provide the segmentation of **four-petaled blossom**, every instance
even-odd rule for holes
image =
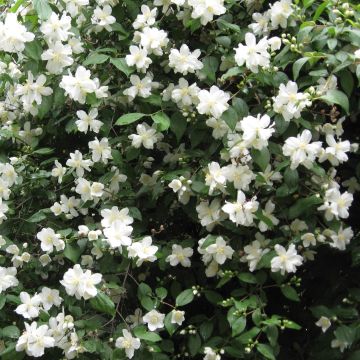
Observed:
[[[151,331],[155,331],[156,329],[160,329],[164,327],[164,322],[165,314],[163,314],[154,309],[147,313],[143,316],[143,322],[147,324],[149,330]]]
[[[199,104],[197,105],[197,109],[200,114],[204,114],[210,116],[212,116],[217,119],[221,117],[221,116],[229,107],[228,101],[230,100],[230,95],[219,89],[217,86],[213,85],[210,89],[210,91],[206,90],[201,90],[198,95],[199,100]]]
[[[202,62],[198,60],[198,59],[201,54],[201,50],[197,49],[191,52],[189,48],[185,43],[180,48],[180,50],[174,49],[170,50],[169,61],[169,66],[173,68],[175,73],[180,73],[186,75],[189,73],[193,73],[197,70],[204,68]]]
[[[83,271],[80,265],[76,264],[73,268],[66,271],[63,278],[60,282],[65,288],[67,294],[71,296],[75,296],[79,300],[83,298],[87,300],[96,296],[97,294],[97,288],[94,286],[98,284],[102,281],[102,275],[98,273],[93,274],[90,270]]]
[[[303,261],[302,256],[298,255],[294,244],[290,244],[290,245],[287,251],[282,245],[276,244],[274,248],[277,254],[271,261],[271,269],[274,273],[280,271],[283,276],[286,272],[291,273],[296,273],[297,267],[302,265]]]
[[[166,262],[169,262],[171,266],[176,266],[180,263],[183,267],[190,267],[191,265],[190,257],[193,255],[193,249],[189,247],[185,248],[184,248],[180,245],[175,244],[173,245],[172,246],[172,253],[166,258]]]
[[[139,349],[141,344],[140,339],[137,338],[132,336],[132,335],[128,330],[124,329],[122,331],[123,335],[122,337],[118,337],[116,340],[115,345],[117,348],[124,349],[126,354],[127,358],[131,359],[134,355],[135,350]]]

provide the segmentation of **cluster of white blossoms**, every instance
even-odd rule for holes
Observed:
[[[205,292],[229,270],[254,273],[261,268],[278,274],[280,279],[297,272],[302,265],[313,260],[320,246],[345,251],[355,236],[354,230],[343,221],[349,218],[351,206],[360,186],[355,176],[342,182],[336,169],[347,162],[358,146],[343,138],[345,117],[339,118],[340,106],[346,113],[349,105],[343,98],[333,100],[348,79],[331,73],[331,64],[302,81],[295,82],[300,69],[285,70],[288,65],[276,59],[289,53],[312,66],[325,57],[319,52],[302,52],[301,47],[275,35],[300,21],[299,8],[290,0],[272,2],[209,0],[157,0],[145,2],[109,0],[46,0],[11,4],[12,8],[0,16],[0,92],[5,95],[0,101],[0,252],[0,308],[10,302],[17,304],[11,315],[23,320],[22,334],[16,341],[16,351],[24,351],[29,357],[42,357],[48,348],[59,348],[66,358],[71,359],[86,351],[96,353],[92,338],[100,343],[109,333],[109,347],[117,347],[130,359],[139,351],[146,350],[159,333],[183,326],[186,314],[178,304],[184,290],[200,297],[203,291],[182,288],[194,279],[182,282],[187,273],[195,269],[210,278]],[[233,22],[234,9],[242,6],[254,7],[248,27],[244,28]],[[220,360],[225,350],[206,346],[206,340],[198,346],[204,360]],[[343,63],[352,70],[360,56],[360,50],[353,50]],[[131,302],[136,293],[147,313],[123,314],[140,305]],[[144,295],[140,284],[148,280],[160,285]],[[325,332],[332,324],[328,317],[321,317],[316,324]],[[86,323],[90,314],[97,326],[88,333]],[[347,344],[335,339],[331,346],[345,349]],[[334,105],[327,114],[323,101]],[[166,288],[174,278],[177,282],[170,291]],[[41,278],[41,286],[29,282]],[[83,328],[76,333],[74,322]],[[39,319],[30,324],[23,319]],[[271,87],[262,90],[262,82]],[[154,354],[162,347],[153,346]],[[307,43],[305,26],[302,35]],[[186,331],[193,335],[191,324]],[[257,12],[264,5],[267,10]]]
[[[35,321],[30,324],[25,322],[25,330],[16,343],[16,351],[25,351],[28,356],[33,357],[42,357],[44,354],[46,349],[57,347],[63,350],[64,354],[67,359],[71,359],[76,358],[78,353],[83,352],[83,348],[79,343],[77,334],[75,330],[73,317],[71,315],[67,315],[63,312],[59,312],[55,317],[50,317],[47,324],[38,325]]]

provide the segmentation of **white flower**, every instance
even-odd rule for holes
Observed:
[[[116,340],[115,345],[117,348],[124,349],[126,354],[127,358],[131,359],[134,355],[134,351],[138,349],[139,349],[141,344],[140,339],[133,337],[131,333],[128,330],[124,329],[122,330],[123,336],[124,337],[118,337]]]
[[[301,240],[303,241],[303,245],[305,248],[311,246],[309,245],[315,246],[316,244],[316,238],[314,234],[312,233],[306,233],[301,236]]]
[[[133,219],[129,214],[129,210],[128,208],[124,208],[120,210],[119,210],[117,206],[114,206],[110,209],[105,209],[101,210],[101,215],[103,218],[101,221],[101,225],[105,228],[109,227],[115,222],[120,222],[124,224],[124,225],[128,225],[132,224],[134,220]]]
[[[151,26],[155,24],[157,12],[157,8],[151,9],[146,5],[142,5],[141,8],[141,13],[137,15],[137,16],[135,20],[132,25],[133,25],[134,29],[139,29],[147,26]]]
[[[283,0],[273,3],[275,4],[270,5],[270,10],[269,10],[271,21],[271,23],[272,27],[276,29],[280,26],[284,29],[287,27],[287,20],[293,12],[294,11],[292,7],[292,1],[290,0]]]
[[[212,86],[209,91],[205,90],[201,90],[198,95],[199,100],[199,104],[197,106],[198,113],[212,116],[215,118],[220,118],[221,116],[229,107],[228,101],[230,100],[230,95],[221,90],[216,86]]]
[[[54,250],[54,246],[58,252],[59,251],[64,250],[65,246],[65,244],[63,240],[61,240],[61,236],[60,234],[56,234],[54,230],[51,228],[44,228],[39,232],[37,233],[37,237],[41,242],[41,249],[46,252],[51,254]]]
[[[206,125],[213,129],[212,134],[212,136],[216,139],[220,139],[230,131],[230,129],[229,127],[224,120],[211,117],[212,118],[207,119],[206,121]]]
[[[131,140],[132,140],[132,146],[136,148],[141,148],[139,147],[143,146],[147,149],[153,149],[155,144],[157,142],[162,140],[163,136],[161,133],[158,133],[155,127],[151,127],[146,123],[140,123],[142,124],[138,124],[136,128],[137,134],[132,134],[127,137]]]
[[[221,358],[220,354],[217,354],[212,348],[208,347],[204,347],[204,351],[205,357],[204,356],[203,360],[221,360]]]
[[[348,140],[344,141],[336,142],[336,141],[333,135],[327,135],[326,137],[326,141],[329,146],[322,152],[319,158],[319,162],[322,162],[328,159],[333,166],[337,166],[342,163],[347,161],[348,157],[346,153],[350,151],[351,145],[349,141]]]
[[[79,13],[82,7],[89,5],[89,0],[63,0],[63,1],[66,5],[66,9],[69,14],[74,17],[76,17]]]
[[[223,14],[226,12],[226,8],[224,6],[224,0],[188,0],[188,4],[194,8],[190,16],[195,19],[200,18],[201,25],[206,25],[207,23],[213,21],[214,15],[218,16]]]
[[[336,339],[335,339],[331,341],[331,348],[339,348],[340,352],[344,352],[344,350],[351,345],[347,342],[342,340]]]
[[[49,335],[49,330],[48,325],[42,325],[38,327],[36,322],[32,322],[32,324],[30,325],[26,323],[25,324],[26,331],[20,336],[16,344],[16,351],[26,351],[26,354],[32,357],[40,357],[44,355],[45,348],[51,348],[55,346],[55,339]]]
[[[266,35],[269,31],[269,23],[270,21],[269,12],[264,12],[266,13],[253,13],[252,18],[255,21],[249,25],[249,27],[253,32],[256,35]]]
[[[89,147],[92,151],[92,158],[93,162],[97,162],[101,161],[105,164],[107,164],[108,160],[112,158],[111,152],[111,148],[109,145],[108,139],[107,138],[103,138],[99,141],[96,137],[95,140],[89,142]]]
[[[241,165],[231,164],[223,168],[227,181],[232,182],[233,182],[235,188],[239,190],[245,190],[245,191],[249,190],[249,185],[254,178],[255,178],[255,174],[250,170],[249,166],[245,165]]]
[[[41,297],[37,294],[36,294],[32,297],[26,292],[21,292],[20,295],[20,299],[22,303],[15,309],[15,312],[20,315],[27,319],[31,319],[39,316],[41,301]]]
[[[240,190],[238,190],[237,195],[237,200],[233,203],[226,201],[226,204],[222,208],[223,211],[228,214],[231,221],[237,225],[249,226],[253,225],[253,213],[257,211],[259,204],[256,200],[256,197],[252,198],[251,200],[247,201],[244,193]]]
[[[136,66],[137,70],[141,71],[141,72],[145,73],[146,69],[149,67],[152,62],[152,60],[148,57],[148,53],[146,49],[143,49],[140,47],[132,45],[129,49],[130,50],[130,54],[126,55],[125,59],[128,66]]]
[[[133,229],[131,226],[126,226],[123,222],[119,221],[114,221],[111,225],[110,227],[104,229],[105,241],[109,244],[111,248],[119,248],[120,252],[122,246],[127,246],[131,245],[132,241],[131,236]]]
[[[358,182],[356,177],[352,176],[352,177],[342,182],[342,186],[346,187],[350,193],[354,194],[355,192],[359,192],[360,190],[360,186],[359,182]]]
[[[260,150],[263,148],[268,146],[268,140],[272,135],[275,131],[274,127],[274,123],[271,124],[270,116],[266,115],[261,116],[259,113],[256,118],[252,116],[248,116],[242,119],[236,126],[236,130],[243,130],[243,140],[245,141],[245,145]]]
[[[156,261],[157,258],[155,254],[158,250],[158,246],[152,245],[152,239],[150,236],[146,236],[140,241],[135,242],[128,246],[127,251],[128,249],[129,258],[133,258],[137,257],[136,265],[141,266],[143,262],[152,262]]]
[[[17,269],[14,267],[10,267],[6,268],[0,266],[0,294],[9,288],[17,286],[19,283],[18,279],[16,277],[17,273]]]
[[[325,216],[326,220],[331,221],[335,217],[336,219],[343,218],[349,218],[349,208],[351,205],[353,200],[353,196],[351,193],[345,192],[341,194],[337,188],[332,188],[326,191],[324,200],[324,204],[317,209],[320,210],[325,210]]]
[[[282,245],[276,244],[274,248],[278,256],[274,257],[271,261],[271,271],[276,272],[280,271],[283,276],[287,272],[289,273],[296,272],[296,267],[302,265],[303,260],[302,256],[298,255],[294,244],[290,244],[290,245],[287,251]]]
[[[65,288],[68,295],[74,296],[79,300],[83,298],[87,300],[97,295],[97,290],[95,286],[100,283],[102,279],[102,275],[98,273],[92,274],[90,270],[83,271],[80,265],[76,264],[73,268],[66,271],[63,278],[60,282]]]
[[[175,179],[170,182],[168,186],[175,192],[173,193],[178,193],[178,198],[181,203],[185,205],[189,202],[190,198],[191,193],[192,194],[190,186],[192,182],[192,181],[187,178],[181,175],[179,179]]]
[[[201,225],[205,227],[208,231],[212,231],[212,230],[217,223],[224,219],[224,215],[221,210],[221,206],[220,199],[216,198],[210,202],[210,205],[208,201],[202,201],[196,208],[197,213],[198,211],[198,216],[200,220]]]
[[[57,306],[61,306],[62,299],[59,295],[59,291],[55,289],[51,289],[47,287],[43,287],[41,292],[39,295],[44,310],[48,311],[53,305]]]
[[[164,30],[160,30],[154,27],[145,27],[140,34],[138,33],[140,44],[143,48],[147,50],[148,54],[154,54],[158,56],[163,56],[163,50],[162,48],[166,47],[169,41],[167,34]]]
[[[92,161],[88,159],[88,160],[83,159],[82,153],[78,150],[76,150],[75,153],[70,153],[70,159],[67,160],[66,165],[76,170],[76,175],[79,177],[83,177],[85,169],[87,171],[91,171],[90,167],[91,165],[92,167],[93,163]]]
[[[70,32],[71,28],[71,17],[67,15],[64,11],[60,19],[59,16],[56,12],[52,12],[48,20],[42,23],[40,27],[40,31],[44,34],[46,41],[50,44],[54,43],[58,41],[61,42],[65,42],[69,37],[72,33]]]
[[[179,107],[181,108],[190,106],[194,104],[194,105],[198,103],[198,94],[200,90],[195,82],[194,84],[193,84],[189,86],[189,84],[187,80],[183,78],[180,78],[179,81],[178,85],[172,90],[171,95],[171,99],[176,102]]]
[[[250,244],[244,247],[244,251],[246,255],[244,255],[241,259],[241,261],[248,262],[249,267],[249,271],[252,272],[255,270],[257,265],[261,259],[263,255],[264,255],[269,252],[269,249],[263,249],[261,248],[262,246],[259,240],[255,240]]]
[[[25,43],[33,41],[36,36],[32,33],[27,31],[26,27],[17,21],[17,14],[10,12],[6,12],[6,17],[4,23],[0,22],[0,50],[5,52],[14,53],[18,53],[22,52],[25,48]]]
[[[40,106],[42,102],[42,96],[50,96],[54,91],[49,87],[44,86],[46,82],[46,75],[40,74],[35,80],[33,75],[29,70],[27,80],[24,85],[17,84],[14,94],[15,96],[19,96],[22,100],[25,111],[29,111],[32,112],[32,107],[35,103]],[[37,114],[35,112],[31,114]]]
[[[171,315],[171,322],[172,324],[176,324],[180,326],[181,326],[185,319],[185,313],[184,311],[176,310],[172,310]]]
[[[315,326],[321,327],[322,332],[324,333],[330,328],[331,324],[331,323],[330,319],[324,316],[321,316],[319,320],[315,323],[317,325]]]
[[[316,142],[310,143],[312,136],[311,132],[309,130],[305,130],[296,137],[291,137],[286,140],[284,145],[282,149],[285,156],[290,156],[291,160],[291,169],[295,169],[301,164],[307,168],[311,168],[315,159],[319,152],[321,148],[322,142]]]
[[[154,86],[154,82],[153,81],[152,76],[148,75],[141,79],[136,75],[131,75],[130,77],[130,81],[133,86],[124,90],[124,95],[128,96],[129,100],[130,101],[134,100],[136,96],[141,96],[139,97],[145,98],[149,97],[151,94],[152,87]]]
[[[66,168],[62,166],[60,162],[57,160],[55,160],[54,165],[55,163],[55,167],[52,169],[52,173],[51,173],[53,177],[57,177],[58,179],[58,181],[59,185],[62,181],[62,179],[66,172]]]
[[[224,264],[225,261],[232,258],[234,251],[226,242],[221,236],[218,236],[215,243],[210,245],[206,248],[206,252],[212,255],[214,260],[220,265]]]
[[[220,165],[216,162],[211,162],[208,166],[208,170],[205,177],[205,184],[210,187],[209,189],[209,193],[211,196],[213,192],[216,188],[217,189],[223,190],[226,184],[225,169],[220,167]]]
[[[245,63],[247,68],[254,73],[258,73],[258,67],[267,68],[270,66],[270,55],[268,51],[269,44],[267,38],[264,38],[259,41],[259,43],[256,43],[256,39],[254,34],[250,33],[246,33],[245,37],[245,41],[246,45],[239,44],[235,51],[236,51],[235,58],[236,63],[241,66]]]
[[[193,249],[189,247],[185,248],[184,248],[180,245],[175,244],[173,245],[172,246],[172,251],[171,255],[167,256],[166,261],[167,262],[169,262],[171,266],[176,266],[180,263],[183,267],[190,267],[191,265],[190,257],[193,255]]]
[[[70,45],[64,45],[58,40],[55,44],[50,44],[49,49],[42,53],[41,59],[47,61],[46,69],[53,74],[60,74],[64,68],[72,65],[74,61],[72,57],[71,58],[72,53],[72,49]]]
[[[105,5],[103,8],[97,7],[95,9],[93,15],[91,19],[91,23],[96,26],[95,27],[95,32],[99,32],[105,29],[109,32],[113,31],[110,25],[114,24],[116,21],[115,17],[111,15],[112,11],[112,9],[109,5]]]
[[[305,93],[298,92],[298,87],[295,82],[289,81],[286,85],[281,83],[279,89],[279,93],[274,99],[274,103],[273,107],[275,112],[281,114],[285,121],[289,121],[294,118],[299,118],[301,115],[301,111],[306,107],[311,105],[311,101],[309,99],[309,95]]]
[[[189,48],[185,43],[180,48],[180,50],[174,49],[170,50],[169,61],[169,66],[174,69],[174,73],[180,73],[186,75],[189,73],[193,73],[197,70],[202,70],[203,66],[202,62],[198,60],[198,59],[201,54],[201,50],[197,49],[191,52]]]
[[[266,203],[265,208],[263,211],[263,215],[269,219],[272,223],[275,226],[279,224],[279,220],[273,215],[271,214],[274,212],[275,208],[275,204],[270,200]],[[264,232],[268,230],[268,226],[265,222],[261,221],[260,220],[259,226],[259,230],[262,232]]]
[[[161,313],[160,313],[156,310],[151,310],[151,311],[145,314],[143,318],[143,322],[147,324],[149,330],[151,331],[155,331],[156,329],[163,328],[164,326],[164,322],[165,315]]]
[[[346,245],[349,244],[354,234],[351,227],[345,228],[344,230],[342,226],[341,226],[337,233],[334,234],[330,236],[333,242],[329,244],[331,245],[329,246],[336,248],[340,250],[344,250],[346,249]]]
[[[96,119],[98,115],[98,109],[96,108],[92,108],[88,114],[85,111],[81,110],[76,112],[76,114],[78,118],[75,122],[79,131],[84,133],[86,134],[88,130],[98,133],[100,129],[103,124],[104,123]]]
[[[79,102],[80,104],[84,104],[86,100],[86,95],[97,91],[98,87],[95,81],[91,79],[91,72],[83,67],[84,66],[79,66],[76,71],[74,77],[69,71],[69,75],[64,75],[59,85],[60,87],[64,89],[66,94],[72,99]]]

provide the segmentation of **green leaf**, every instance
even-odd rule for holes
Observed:
[[[315,205],[321,204],[323,201],[321,198],[315,195],[306,198],[302,198],[298,200],[295,204],[291,206],[288,212],[288,215],[289,219],[294,219],[298,217]]]
[[[49,113],[52,108],[53,102],[53,95],[49,95],[51,96],[42,97],[42,99],[41,103],[38,107],[38,112],[37,116],[41,119],[42,119]]]
[[[284,174],[284,179],[285,183],[288,187],[290,191],[290,192],[294,192],[298,187],[299,177],[298,172],[296,169],[292,170],[289,166],[285,171]]]
[[[270,325],[266,328],[265,332],[269,341],[271,346],[276,346],[279,332],[277,327],[274,325]]]
[[[292,287],[288,285],[285,285],[280,287],[281,291],[285,297],[293,301],[299,302],[300,300],[300,299],[295,289]]]
[[[210,321],[208,321],[203,323],[202,323],[199,330],[200,334],[204,341],[206,341],[211,335],[213,331],[214,327],[214,323]]]
[[[176,305],[179,306],[183,306],[188,304],[192,302],[194,298],[193,290],[192,289],[188,289],[183,291],[176,297]]]
[[[151,115],[152,120],[157,124],[157,129],[160,131],[166,131],[170,126],[170,119],[166,113],[162,111],[161,111]]]
[[[253,274],[249,273],[239,273],[238,276],[239,280],[240,280],[246,283],[255,284],[257,283],[257,279],[256,278]]]
[[[162,338],[156,333],[152,332],[148,332],[146,327],[144,326],[139,326],[134,329],[134,335],[140,339],[152,342],[158,342],[162,340]]]
[[[47,215],[42,211],[44,210],[40,210],[34,214],[29,218],[27,220],[28,222],[35,223],[39,222],[45,219],[46,219]]]
[[[235,97],[232,101],[232,105],[235,110],[237,113],[239,119],[241,119],[245,117],[249,114],[249,109],[247,104],[243,99]]]
[[[298,59],[295,63],[294,61],[293,68],[293,75],[295,81],[298,78],[300,71],[303,66],[303,65],[310,59],[306,57]]]
[[[339,105],[344,109],[347,114],[349,114],[349,101],[347,96],[341,91],[334,89],[332,90],[327,91],[327,93],[319,98],[330,104],[335,104]]]
[[[6,327],[2,329],[1,330],[1,335],[4,337],[16,339],[20,336],[20,331],[16,326],[12,325]]]
[[[199,335],[197,334],[193,335],[188,338],[188,346],[190,354],[193,357],[198,353],[201,347],[201,339]]]
[[[127,125],[132,123],[146,116],[146,114],[140,113],[128,113],[130,114],[126,114],[117,119],[116,123],[114,124],[119,125]]]
[[[0,294],[0,310],[3,308],[6,302],[6,297],[3,293],[1,296]]]
[[[187,122],[185,118],[179,113],[175,113],[171,118],[170,126],[170,130],[175,134],[178,144],[179,143],[185,132],[187,127]]]
[[[50,16],[52,12],[52,10],[49,4],[48,0],[33,0],[33,6],[38,15],[38,17],[42,20],[47,20]]]
[[[258,150],[254,149],[251,151],[252,160],[259,166],[262,171],[266,171],[265,170],[268,165],[270,161],[270,154],[268,149],[264,147],[262,150]]]
[[[269,345],[265,344],[257,344],[256,347],[259,352],[260,353],[267,359],[272,360],[276,360],[273,350]]]
[[[238,115],[234,108],[231,106],[230,105],[229,109],[222,114],[221,119],[224,120],[231,130],[234,130],[238,121],[239,120]]]
[[[64,256],[76,264],[78,261],[85,248],[87,241],[87,239],[82,239],[77,241],[77,243],[68,243],[66,244],[64,252],[63,251]]]
[[[41,148],[36,150],[32,153],[43,155],[48,155],[54,152],[54,149],[52,148]]]
[[[234,337],[242,333],[246,327],[246,317],[239,317],[241,318],[237,318],[231,325],[232,331],[232,336]]]
[[[203,69],[200,71],[204,74],[205,74],[207,79],[212,83],[214,83],[216,80],[216,72],[218,68],[219,64],[219,60],[216,57],[212,56],[208,56],[203,59]]]
[[[93,52],[95,53],[90,54],[87,58],[83,63],[84,66],[99,64],[101,64],[105,62],[109,59],[109,56],[104,54]]]
[[[347,343],[350,347],[353,342],[354,342],[356,334],[356,329],[348,326],[342,325],[337,328],[334,333],[336,337],[339,341]]]
[[[313,21],[317,21],[318,20],[325,9],[329,4],[330,2],[331,1],[327,0],[322,3],[322,4],[318,6],[316,11],[313,17]]]
[[[26,56],[36,61],[42,60],[41,59],[41,55],[43,51],[41,44],[39,41],[35,40],[26,44],[24,52]]]
[[[130,67],[126,64],[125,58],[118,58],[120,59],[111,58],[110,61],[116,68],[122,72],[128,77],[135,71],[134,68]]]
[[[165,317],[164,323],[165,327],[168,332],[170,336],[172,336],[176,330],[178,326],[179,325],[171,323],[172,314],[170,311]]]
[[[90,305],[96,310],[102,313],[108,314],[113,316],[114,315],[116,310],[114,302],[104,293],[100,291],[99,290],[96,296],[96,297],[90,299]]]

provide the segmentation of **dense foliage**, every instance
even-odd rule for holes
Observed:
[[[0,0],[0,355],[3,360],[39,357],[46,359],[222,359],[343,359],[360,360],[360,323],[358,309],[360,302],[360,251],[357,196],[359,189],[360,168],[358,164],[360,52],[360,5],[340,0],[153,0]]]

